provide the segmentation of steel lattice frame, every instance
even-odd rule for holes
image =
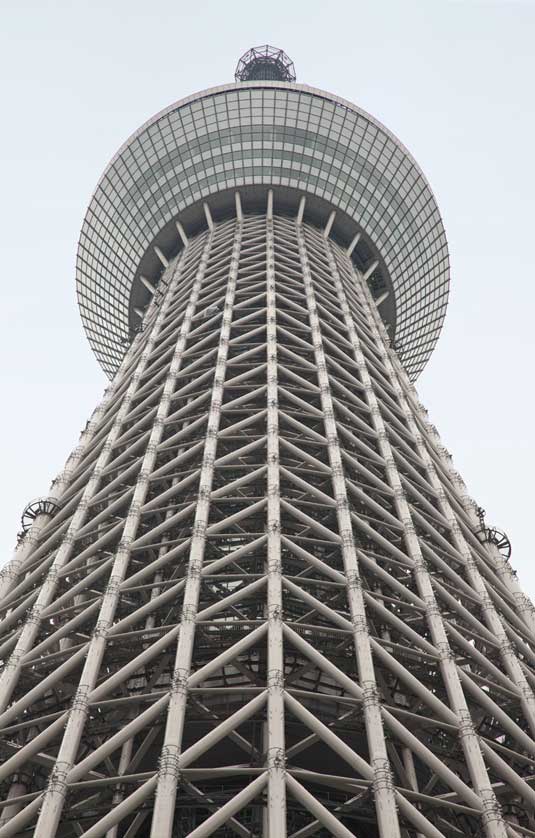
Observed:
[[[275,214],[271,191],[265,213],[243,214],[238,193],[235,216],[215,223],[206,205],[206,226],[169,265],[136,339],[51,493],[55,515],[40,514],[1,576],[0,775],[3,790],[0,836],[167,837],[175,836],[354,836],[367,838],[452,838],[461,835],[512,838],[535,835],[535,612],[495,545],[479,540],[480,520],[388,340],[365,279],[328,233],[304,222],[304,199],[295,218]]]
[[[252,79],[275,79],[290,82],[296,82],[295,68],[293,63],[283,50],[267,44],[262,46],[251,48],[239,60],[235,73],[235,82],[246,82]]]

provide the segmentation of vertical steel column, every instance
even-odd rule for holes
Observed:
[[[399,381],[405,382],[406,375],[395,353],[386,351],[386,343],[381,341],[382,351],[385,365],[391,377],[392,384],[416,441],[418,453],[425,465],[429,481],[437,493],[438,503],[442,513],[449,523],[455,545],[464,558],[467,576],[473,589],[479,596],[487,626],[500,644],[500,652],[506,669],[511,679],[519,688],[523,710],[533,735],[535,735],[535,695],[527,680],[521,665],[514,651],[502,621],[487,591],[487,587],[479,569],[478,564],[464,536],[442,486],[433,461],[418,429],[413,415],[405,395],[407,387],[403,388]],[[383,327],[367,290],[363,294],[364,300],[369,310],[376,333],[381,336]],[[447,458],[441,457],[449,472],[453,472],[452,467]],[[529,607],[529,615],[533,618],[533,608]]]
[[[30,649],[39,627],[40,614],[53,597],[57,582],[57,572],[70,556],[74,542],[74,535],[83,522],[87,512],[88,502],[98,488],[102,472],[110,457],[115,440],[118,436],[157,337],[171,297],[170,291],[158,316],[153,324],[151,332],[131,379],[117,414],[70,525],[39,595],[36,605],[39,609],[34,618],[28,619],[11,658],[17,653],[18,670],[21,656]],[[53,801],[50,808],[46,804],[47,816],[41,811],[43,836],[54,834],[63,804],[65,793],[65,777],[73,761],[59,759],[59,755],[50,778],[47,791],[22,810],[8,823],[2,827],[2,836],[11,836],[32,819],[39,807],[41,799]],[[69,719],[73,719],[73,725],[81,736],[87,713],[87,688],[81,681],[76,698],[69,713]],[[7,668],[2,675],[12,675],[3,685],[0,677],[0,698],[2,709],[6,706],[16,682],[12,671]],[[110,583],[103,599],[107,610],[118,595],[118,585]],[[184,258],[184,253],[172,269],[172,288],[178,282]],[[97,648],[93,645],[93,653],[86,661],[86,667],[92,667],[97,658]],[[70,750],[69,740],[63,737],[63,748]],[[99,632],[95,632],[91,643],[99,643]],[[116,559],[122,553],[120,547]]]
[[[118,437],[124,420],[127,415],[141,375],[150,355],[150,350],[158,333],[160,322],[159,317],[155,322],[150,336],[131,379],[105,443],[100,453],[69,526],[41,588],[36,601],[27,618],[16,645],[0,678],[0,712],[4,710],[9,702],[19,674],[21,657],[30,649],[38,632],[42,613],[52,600],[57,586],[59,571],[71,556],[76,534],[86,519],[89,502],[97,490],[100,483],[102,471],[109,461],[114,443]],[[180,261],[175,270],[179,269]]]
[[[118,770],[119,776],[128,772],[128,768],[133,756],[134,736],[124,742],[121,747]],[[124,800],[124,791],[119,787],[114,794],[112,802],[113,809]],[[145,620],[145,628],[148,629],[154,628],[156,621],[156,614],[153,612],[148,615]],[[119,824],[115,824],[106,833],[105,838],[118,838]],[[154,586],[151,591],[150,601],[156,599],[161,592],[161,588]],[[153,577],[153,582],[156,583],[162,581],[162,572],[156,572]],[[158,558],[164,557],[167,549],[163,546],[158,549]],[[170,507],[165,514],[163,519],[167,520],[172,516],[173,511]],[[142,813],[138,813],[138,818],[143,818],[143,822],[148,816],[150,812],[146,811]],[[171,481],[171,486],[175,486],[179,478],[173,477]],[[134,828],[133,822],[129,830]],[[156,736],[156,730],[152,735]]]
[[[470,496],[463,478],[455,469],[445,447],[442,443],[437,429],[429,422],[425,408],[420,402],[415,388],[410,381],[399,359],[394,353],[391,360],[408,403],[412,410],[413,416],[417,417],[421,426],[431,433],[428,437],[435,455],[449,474],[456,491],[457,497],[474,531],[480,529],[480,524],[476,511],[477,504]],[[535,634],[535,606],[522,590],[510,565],[500,554],[497,548],[493,543],[484,545],[494,564],[494,569],[498,577],[514,597],[519,615],[524,621],[531,632]],[[433,436],[437,439],[437,445],[434,444]]]
[[[467,576],[472,587],[480,599],[487,626],[500,645],[500,653],[507,672],[520,691],[522,708],[534,736],[535,734],[535,695],[528,682],[498,613],[488,593],[487,588],[476,561],[458,523],[452,507],[447,498],[428,450],[423,442],[399,379],[403,379],[404,374],[398,360],[397,365],[397,376],[392,361],[396,353],[389,354],[381,337],[381,324],[367,290],[360,292],[381,348],[381,353],[390,376],[392,385],[398,397],[400,406],[405,414],[408,425],[415,438],[417,450],[425,466],[429,481],[436,492],[440,510],[449,523],[455,546],[464,559]]]
[[[138,334],[125,356],[117,373],[112,382],[105,388],[103,396],[80,435],[79,442],[70,454],[62,470],[52,482],[47,496],[54,501],[60,501],[63,494],[70,485],[72,474],[88,448],[98,427],[99,422],[120,385],[124,381],[130,359],[137,349],[142,334]],[[0,569],[0,602],[6,594],[10,592],[19,579],[26,565],[31,558],[33,549],[39,542],[40,534],[53,517],[47,513],[41,513],[34,520],[30,529],[26,534],[21,544],[17,545],[13,557]]]
[[[192,658],[195,636],[195,624],[200,588],[200,584],[210,506],[210,499],[225,377],[227,356],[240,254],[243,222],[238,219],[236,225],[216,363],[203,459],[199,481],[199,491],[193,528],[181,619],[181,628],[176,652],[175,667],[169,703],[156,792],[151,832],[151,838],[171,838],[173,827],[184,723],[188,696],[187,680],[191,671]]]
[[[56,766],[44,795],[44,799],[37,826],[38,832],[45,838],[54,835],[62,812],[66,786],[65,779],[75,760],[89,710],[87,697],[95,687],[106,647],[108,633],[112,625],[120,596],[120,586],[126,576],[133,542],[141,519],[141,511],[149,487],[150,477],[155,465],[158,449],[164,430],[164,423],[168,414],[177,375],[181,367],[182,357],[203,279],[210,246],[208,239],[191,292],[190,297],[179,332],[172,358],[168,367],[164,385],[145,451],[119,545],[92,638],[57,758]],[[172,295],[181,275],[182,260],[174,275],[156,320],[156,331],[161,326],[172,299]]]
[[[348,303],[331,248],[328,247],[329,257],[336,276],[336,284],[346,323],[349,329],[361,380],[364,386],[373,424],[378,436],[380,449],[385,461],[387,478],[394,493],[394,500],[399,517],[403,524],[405,541],[409,555],[413,561],[413,573],[419,594],[426,605],[426,617],[433,642],[440,656],[440,668],[451,706],[459,721],[459,737],[473,783],[483,806],[482,816],[488,838],[506,838],[506,829],[496,797],[492,788],[460,680],[440,611],[437,604],[429,572],[423,556],[388,437],[379,402],[376,396]],[[357,295],[367,316],[367,321],[372,329],[380,355],[383,359],[386,354],[382,337],[379,333],[364,288],[363,280],[357,274],[355,285]],[[398,384],[397,395],[400,389]]]
[[[122,745],[117,772],[120,775],[127,773],[127,769],[132,756],[134,739],[130,738]],[[120,787],[114,793],[112,801],[112,808],[114,808],[124,800],[124,794]],[[114,824],[106,833],[106,838],[117,838],[118,834],[118,824]],[[147,812],[145,818],[149,815]]]
[[[267,747],[267,765],[269,773],[268,794],[268,838],[285,838],[286,832],[284,694],[284,666],[282,625],[283,609],[282,600],[281,529],[279,468],[278,381],[277,356],[277,330],[274,227],[273,222],[273,192],[269,190],[266,226],[267,348],[267,456],[268,463],[267,484],[267,518],[268,530],[267,563],[268,591],[267,599],[268,643],[267,683],[268,690]]]
[[[322,335],[302,224],[296,223],[296,232],[299,248],[303,278],[321,396],[322,409],[324,414],[329,460],[332,472],[332,481],[336,504],[339,530],[342,542],[342,554],[347,580],[347,591],[360,684],[364,691],[363,709],[374,778],[373,782],[377,820],[381,838],[401,838],[390,766],[387,752],[376,680],[359,569],[345,485],[344,471],[323,347]]]
[[[135,340],[124,359],[112,383],[106,387],[103,396],[80,435],[78,444],[70,454],[62,470],[51,483],[48,498],[58,502],[70,484],[72,475],[83,456],[89,447],[100,421],[124,377],[125,370],[128,366],[129,359],[137,347],[141,335],[137,335]],[[25,567],[32,557],[33,550],[39,542],[41,533],[54,516],[45,512],[37,516],[21,544],[17,545],[14,555],[0,570],[0,601],[16,586]],[[0,826],[8,821],[20,811],[21,805],[15,805],[5,809],[0,820]],[[11,786],[9,795],[14,797],[23,794],[27,787],[18,779]]]

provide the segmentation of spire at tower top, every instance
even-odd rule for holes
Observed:
[[[296,82],[295,68],[293,62],[283,50],[266,44],[262,46],[251,48],[241,57],[236,68],[235,75],[236,82],[246,82],[258,80]]]

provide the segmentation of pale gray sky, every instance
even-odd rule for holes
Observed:
[[[534,158],[535,2],[491,2],[432,0],[302,0],[238,1],[114,0],[83,2],[1,0],[0,66],[3,124],[0,138],[1,329],[0,340],[1,412],[0,563],[9,558],[25,502],[47,491],[106,384],[83,335],[75,303],[74,268],[76,245],[83,214],[98,177],[117,148],[147,118],[176,99],[209,86],[232,81],[237,58],[251,46],[268,42],[285,49],[295,62],[298,80],[344,96],[382,120],[413,153],[431,183],[443,215],[451,251],[453,283],[449,311],[439,345],[419,383],[420,394],[474,497],[487,509],[487,521],[508,531],[513,545],[513,562],[528,593],[535,596],[533,483],[535,469],[533,363],[535,344],[532,313],[535,303],[535,171]]]

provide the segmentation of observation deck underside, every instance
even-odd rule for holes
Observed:
[[[267,187],[273,188],[279,211],[295,211],[301,195],[307,195],[308,220],[320,226],[326,225],[333,208],[336,212],[331,235],[346,245],[352,229],[361,232],[361,241],[353,253],[358,267],[363,268],[366,257],[377,259],[377,287],[391,292],[381,311],[398,352],[412,380],[418,376],[436,344],[445,314],[449,284],[449,264],[446,240],[438,208],[425,178],[412,157],[396,138],[374,118],[347,101],[308,86],[276,81],[256,81],[222,86],[188,97],[155,116],[130,138],[109,164],[92,198],[82,227],[77,260],[77,288],[82,319],[90,342],[102,366],[110,377],[115,373],[140,319],[134,311],[144,304],[141,275],[153,283],[156,275],[182,244],[175,222],[195,230],[202,215],[202,203],[208,202],[214,215],[224,211],[225,195],[239,188],[246,208],[264,200]],[[167,242],[168,251],[157,242]]]

